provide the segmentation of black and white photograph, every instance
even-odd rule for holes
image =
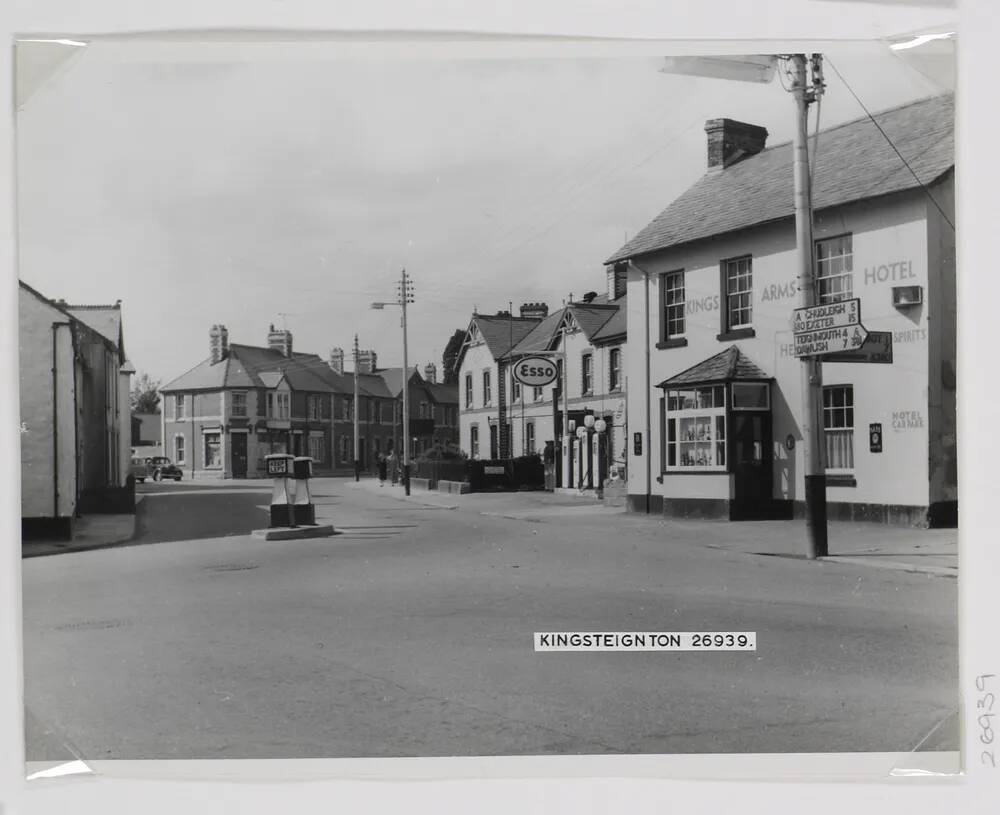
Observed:
[[[960,758],[955,80],[954,42],[948,35],[891,42],[842,42],[736,54],[562,43],[348,37],[312,44],[258,40],[25,39],[16,43],[17,241],[25,761],[31,774],[67,764],[149,760],[894,754],[936,773],[959,772]]]

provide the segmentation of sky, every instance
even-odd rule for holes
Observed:
[[[724,116],[765,126],[770,146],[790,139],[795,108],[778,81],[764,85],[664,74],[660,57],[418,58],[277,58],[245,48],[234,58],[209,43],[171,59],[106,42],[92,45],[20,105],[17,118],[19,276],[46,296],[76,303],[122,303],[127,354],[138,371],[166,383],[207,358],[210,326],[224,323],[232,343],[264,345],[270,324],[292,331],[295,349],[327,356],[333,346],[350,350],[355,332],[362,347],[376,349],[381,367],[402,364],[402,340],[398,309],[370,310],[372,300],[394,300],[401,268],[412,276],[416,300],[408,311],[410,365],[437,363],[453,330],[466,328],[474,308],[483,314],[537,300],[558,308],[569,295],[604,289],[604,261],[705,171],[705,120]],[[840,45],[826,56],[872,112],[936,93],[942,89],[880,45]],[[861,117],[863,110],[828,63],[822,127]]]

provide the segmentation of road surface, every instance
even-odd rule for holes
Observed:
[[[590,507],[523,520],[491,516],[474,509],[421,506],[355,487],[347,480],[316,481],[318,514],[332,519],[341,534],[327,539],[267,543],[243,533],[266,522],[267,484],[209,489],[182,483],[144,490],[138,545],[23,560],[28,759],[250,758],[655,753],[894,751],[958,748],[956,580],[859,566],[759,556],[696,545],[650,521]],[[531,635],[537,631],[732,631],[757,631],[756,652],[535,653]],[[690,526],[701,539],[712,534],[711,523]]]

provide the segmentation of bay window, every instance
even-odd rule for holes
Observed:
[[[726,467],[726,414],[725,385],[666,390],[665,396],[666,446],[665,470],[696,471],[715,470],[724,471]]]

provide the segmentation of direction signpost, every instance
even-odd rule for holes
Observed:
[[[796,357],[823,356],[833,353],[852,351],[861,348],[869,335],[861,323],[860,298],[855,298],[820,305],[796,309],[793,314],[793,328],[795,352]]]
[[[862,363],[881,364],[892,364],[893,360],[892,337],[892,332],[886,331],[869,331],[864,342],[859,348],[826,354],[823,358],[824,362]]]

